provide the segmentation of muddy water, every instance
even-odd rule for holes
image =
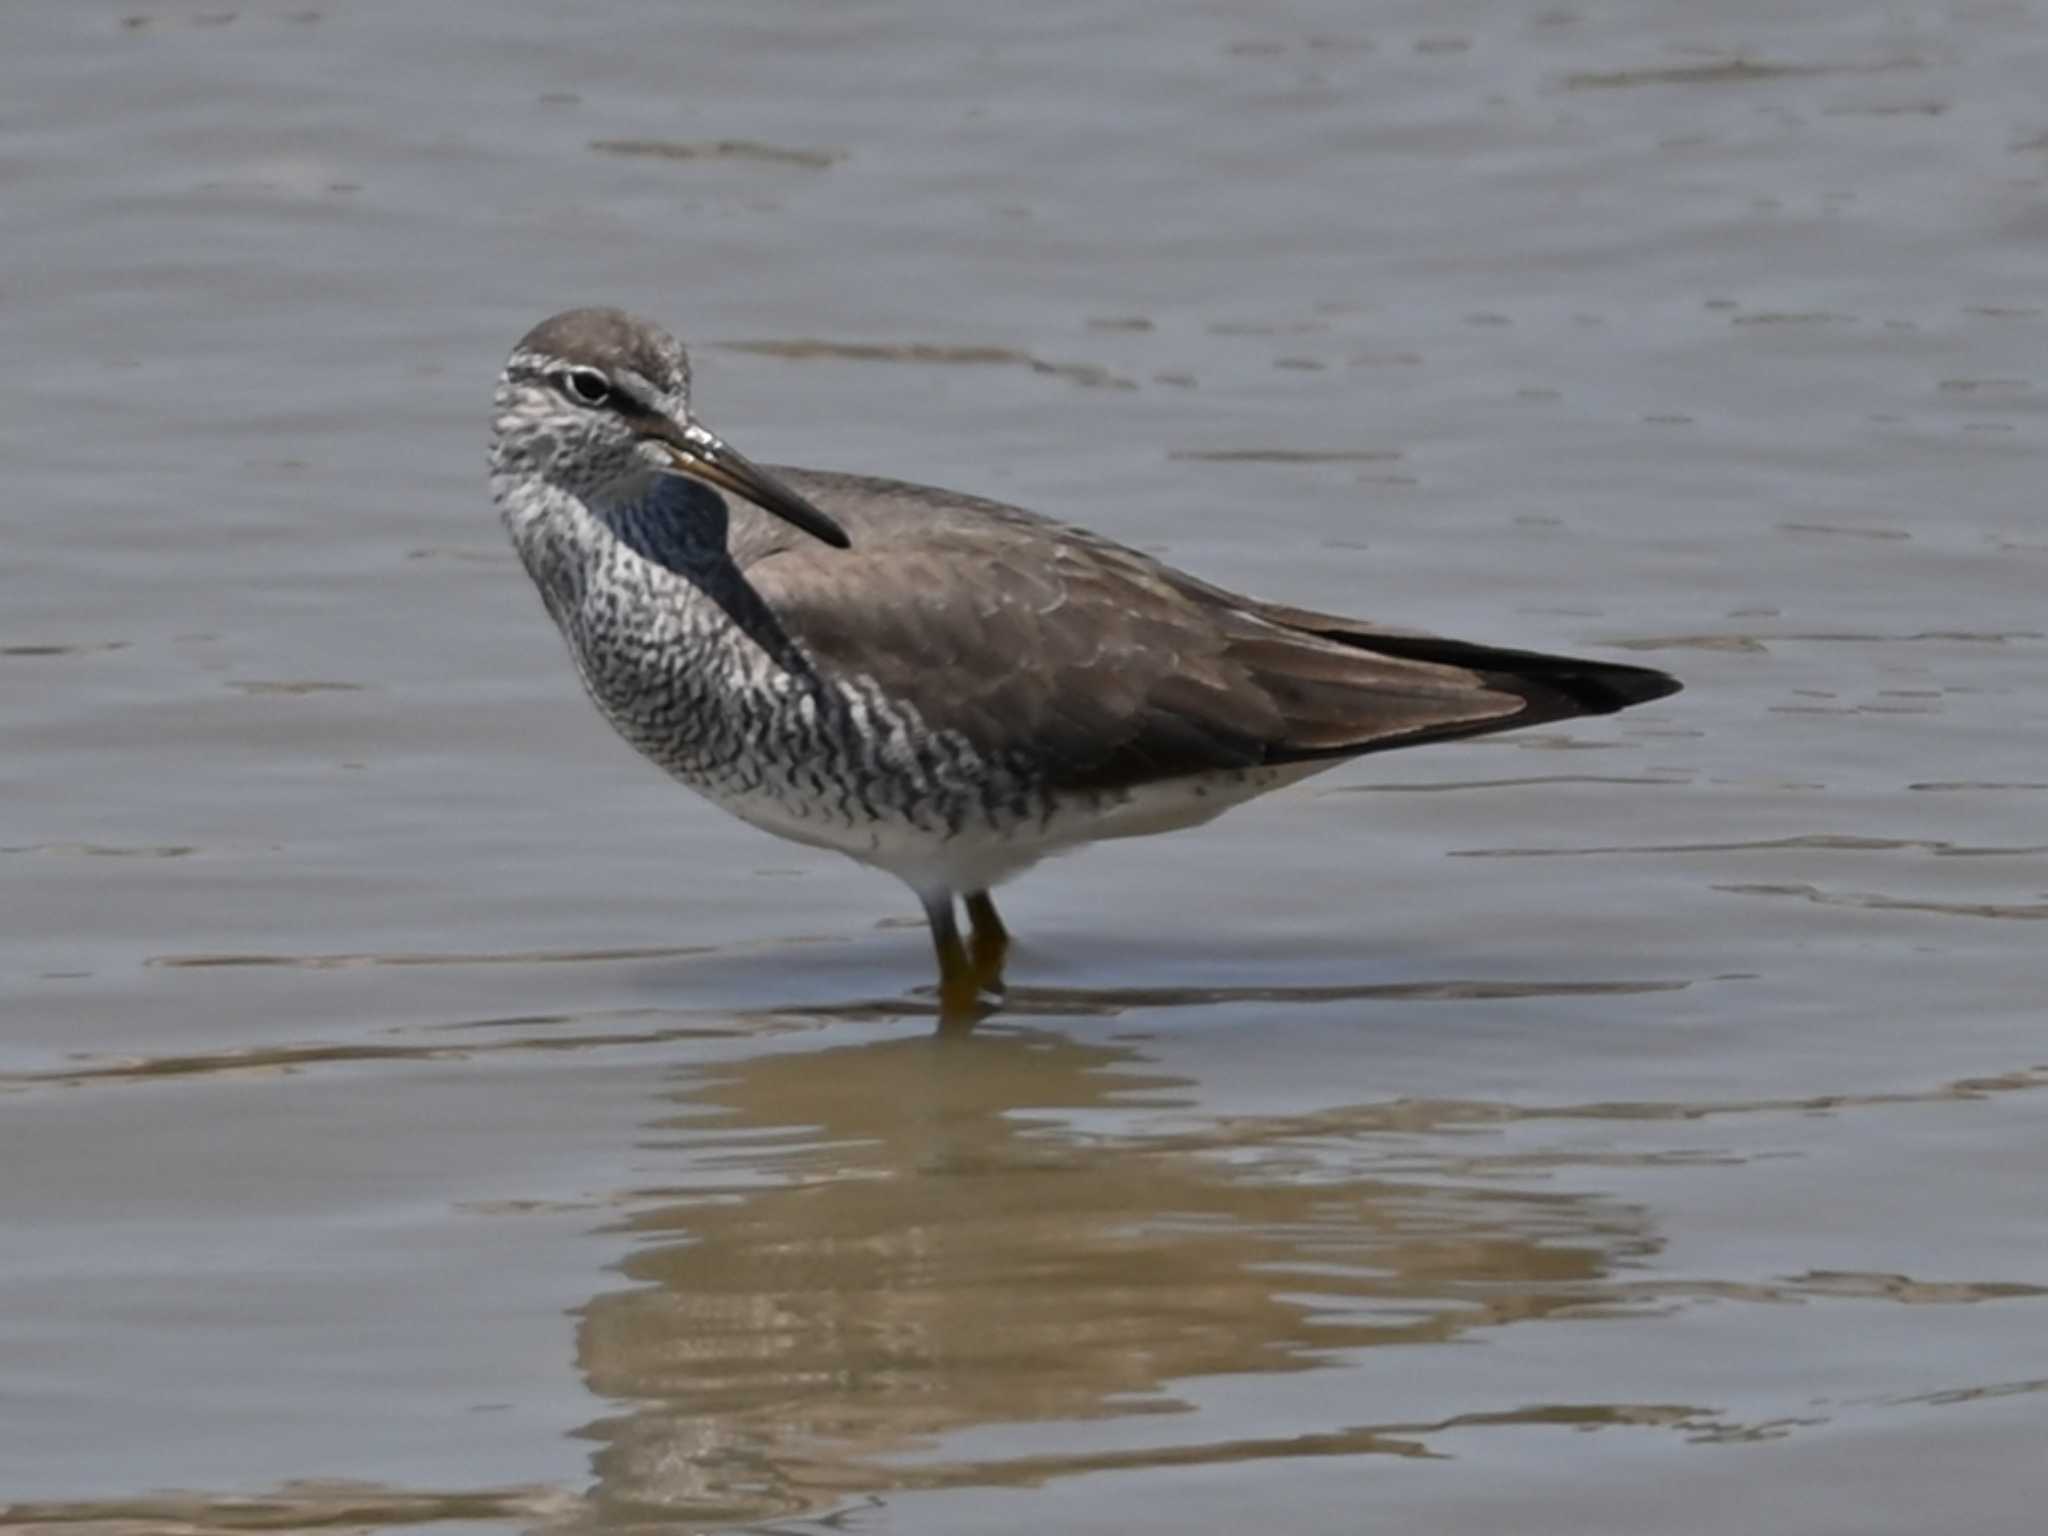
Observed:
[[[306,1525],[932,1531],[2015,1532],[2035,1518],[2048,1376],[2042,959],[2048,914],[2048,528],[2042,517],[2048,18],[2037,5],[1402,5],[677,8],[119,1],[15,6],[0,29],[5,597],[0,619],[0,1522],[217,1530]],[[1486,639],[1647,660],[1684,676],[1685,695],[1615,720],[1368,761],[1183,836],[1072,858],[1015,886],[1013,1006],[970,1041],[932,1039],[925,940],[900,890],[723,820],[641,766],[590,714],[482,499],[482,412],[503,349],[539,314],[590,300],[645,308],[694,339],[705,416],[753,456],[929,479],[1060,511],[1252,590]]]

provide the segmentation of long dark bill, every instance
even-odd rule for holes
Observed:
[[[789,522],[797,528],[836,548],[850,548],[851,539],[839,524],[798,493],[744,457],[711,432],[693,422],[671,433],[662,433],[663,445],[674,459],[677,471],[738,495]]]

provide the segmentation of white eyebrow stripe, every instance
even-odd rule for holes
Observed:
[[[662,393],[649,378],[634,369],[621,367],[611,376],[613,388],[628,397],[643,410],[659,412]]]

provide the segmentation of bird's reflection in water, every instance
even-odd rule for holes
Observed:
[[[1638,1211],[1582,1197],[1368,1173],[1397,1149],[1412,1171],[1427,1107],[1392,1104],[1380,1135],[1369,1106],[1338,1136],[1326,1106],[1289,1138],[1286,1121],[1261,1116],[1253,1137],[1172,1108],[1194,1104],[1193,1083],[1150,1073],[1136,1050],[1033,1031],[992,1031],[969,1040],[898,1039],[854,1048],[755,1057],[696,1079],[675,1096],[688,1113],[661,1126],[661,1145],[705,1185],[657,1199],[629,1222],[647,1241],[623,1266],[633,1286],[593,1299],[578,1327],[579,1364],[594,1391],[623,1405],[586,1432],[599,1443],[592,1514],[608,1525],[655,1519],[713,1524],[816,1509],[893,1488],[1032,1481],[1097,1464],[1086,1455],[949,1465],[937,1437],[971,1427],[1175,1411],[1173,1382],[1222,1373],[1302,1371],[1369,1345],[1435,1343],[1472,1330],[1588,1304],[1586,1287],[1649,1242]],[[1255,1454],[1260,1425],[1242,1424],[1242,1440],[1205,1419],[1197,1445],[1139,1454],[1134,1464]],[[1417,1448],[1356,1430],[1340,1451]],[[1147,1134],[1169,1117],[1191,1128]]]

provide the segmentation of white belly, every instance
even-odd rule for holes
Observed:
[[[1162,781],[1095,797],[1076,797],[1062,804],[1044,824],[1033,821],[1002,831],[971,825],[951,836],[895,819],[848,823],[810,816],[788,802],[766,796],[713,797],[723,808],[753,826],[795,842],[835,851],[897,876],[920,893],[986,891],[1048,857],[1097,841],[1162,833],[1202,824],[1249,800],[1333,767],[1338,760],[1329,760]]]

